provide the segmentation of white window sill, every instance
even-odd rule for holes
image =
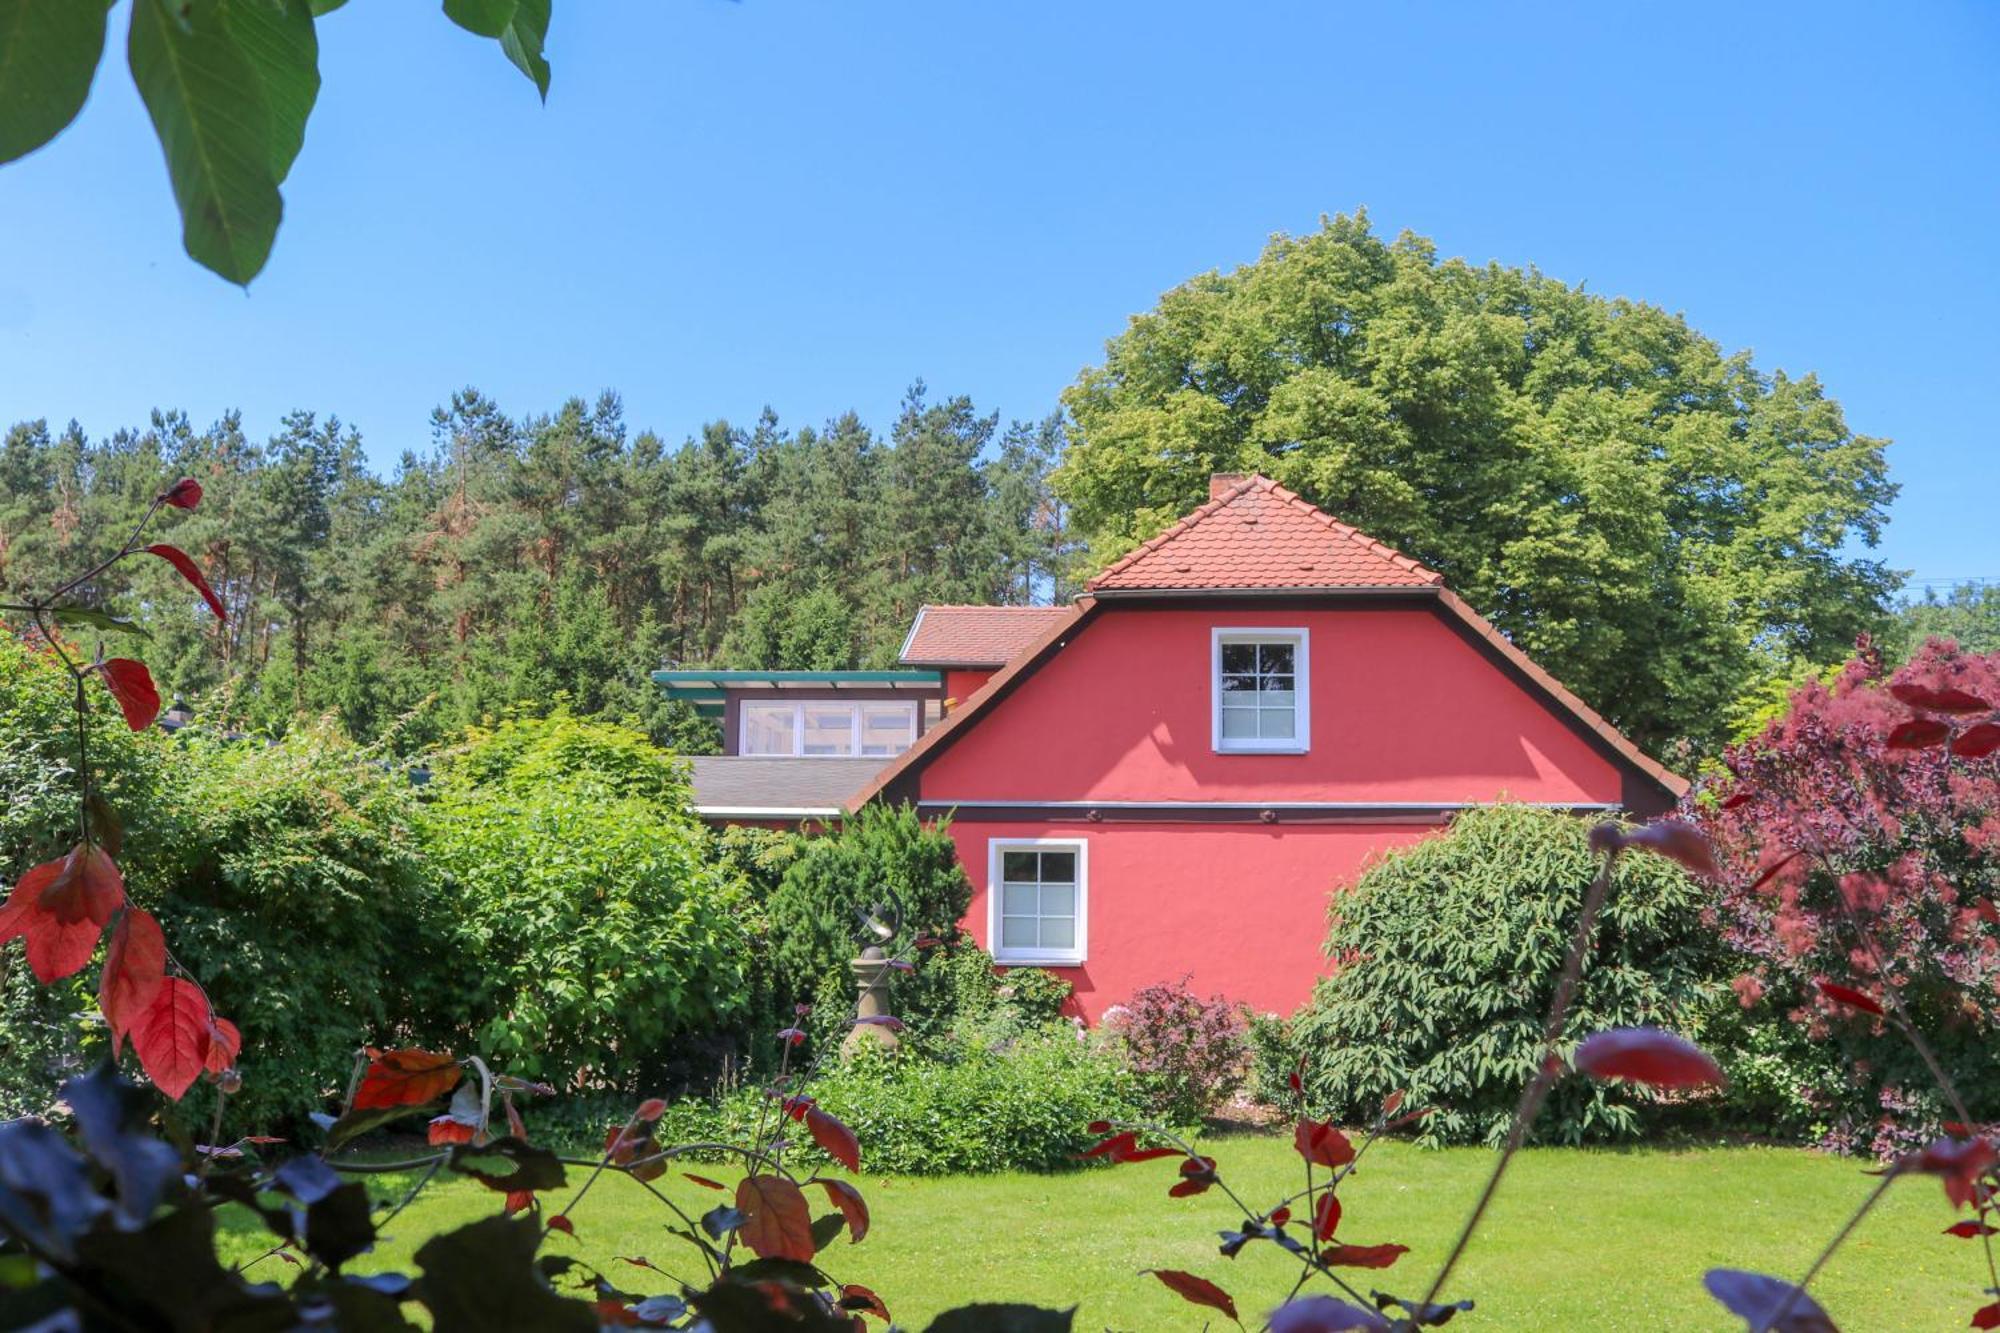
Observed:
[[[1265,745],[1261,744],[1225,745],[1215,747],[1214,753],[1220,754],[1309,754],[1309,746],[1295,743]]]
[[[993,958],[995,965],[1009,967],[1075,967],[1084,965],[1086,959],[1082,956],[1051,957],[1047,956],[1019,956],[994,954]]]

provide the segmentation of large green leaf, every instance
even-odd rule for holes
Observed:
[[[11,161],[45,144],[70,123],[84,104],[104,45],[109,0],[0,0],[0,163]]]
[[[542,97],[546,99],[550,81],[550,68],[543,51],[551,13],[551,0],[444,0],[444,11],[449,18],[460,26],[479,35],[498,39],[506,56],[535,83]]]
[[[318,84],[312,14],[307,0],[135,0],[127,52],[134,79],[153,119],[183,218],[184,245],[191,257],[227,279],[246,284],[265,263],[283,213],[279,186],[299,148]]]

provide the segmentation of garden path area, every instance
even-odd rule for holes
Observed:
[[[1516,1164],[1448,1295],[1479,1303],[1454,1326],[1476,1331],[1549,1329],[1716,1330],[1739,1328],[1701,1289],[1702,1270],[1725,1265],[1796,1276],[1872,1185],[1859,1163],[1794,1149],[1732,1148],[1527,1151]],[[1078,1333],[1193,1330],[1228,1327],[1220,1318],[1182,1303],[1139,1268],[1181,1268],[1215,1280],[1235,1296],[1249,1325],[1286,1293],[1295,1269],[1269,1246],[1251,1246],[1232,1262],[1216,1254],[1215,1232],[1238,1221],[1220,1192],[1178,1201],[1165,1196],[1176,1166],[1169,1160],[1067,1174],[937,1178],[859,1177],[873,1214],[873,1230],[859,1247],[838,1239],[823,1258],[833,1276],[873,1287],[903,1326],[919,1330],[938,1309],[975,1300],[1024,1300],[1078,1307]],[[1900,1182],[1814,1285],[1814,1292],[1843,1329],[1959,1328],[1983,1285],[1977,1244],[1939,1234],[1955,1219],[1933,1179]],[[1426,1151],[1391,1141],[1378,1145],[1343,1191],[1342,1241],[1408,1244],[1412,1252],[1385,1273],[1356,1272],[1355,1283],[1415,1295],[1451,1238],[1493,1159],[1484,1149]],[[575,1213],[575,1237],[552,1236],[551,1252],[576,1254],[632,1290],[657,1292],[661,1279],[616,1262],[639,1253],[686,1277],[696,1272],[691,1247],[663,1230],[673,1217],[634,1183],[613,1177],[600,1182]],[[464,1180],[434,1186],[356,1269],[411,1268],[409,1242],[496,1208],[498,1195]],[[1287,1135],[1218,1136],[1204,1144],[1232,1185],[1251,1203],[1300,1187],[1301,1166]],[[675,1174],[658,1183],[693,1213],[713,1207],[722,1197]],[[224,1239],[225,1261],[251,1258],[246,1228]],[[375,1177],[378,1197],[401,1197],[402,1178]],[[733,1185],[735,1172],[696,1167]],[[544,1197],[558,1207],[569,1193]]]

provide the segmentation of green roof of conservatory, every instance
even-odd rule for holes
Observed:
[[[942,675],[939,671],[906,669],[847,671],[809,671],[702,669],[672,669],[652,672],[652,680],[663,687],[668,698],[687,701],[706,713],[719,714],[728,690],[744,691],[890,689],[924,690],[942,687]]]

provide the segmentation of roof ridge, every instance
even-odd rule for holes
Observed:
[[[1067,607],[1057,604],[1001,604],[989,603],[981,604],[923,603],[918,610],[1027,611],[1040,612],[1065,611]]]
[[[1433,582],[1442,582],[1442,576],[1406,554],[1334,516],[1278,483],[1271,482],[1271,490],[1274,495],[1318,519],[1341,535],[1410,572],[1428,575]]]
[[[1160,548],[1198,522],[1261,483],[1265,487],[1275,488],[1276,484],[1261,474],[1252,474],[1234,485],[1221,496],[1215,497],[1185,516],[1153,538],[1143,543],[1089,580],[1085,588],[1090,589],[1128,567],[1144,555]]]

